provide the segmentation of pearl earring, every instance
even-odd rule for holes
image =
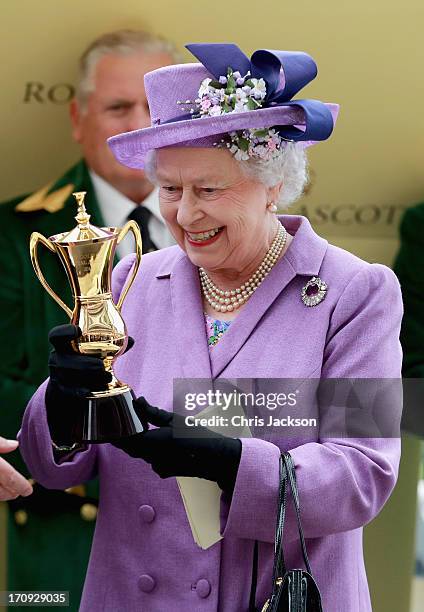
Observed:
[[[268,210],[272,213],[276,213],[278,209],[274,202],[271,202],[267,204],[267,206]]]

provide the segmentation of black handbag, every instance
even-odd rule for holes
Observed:
[[[275,538],[274,553],[275,553],[273,574],[272,593],[262,608],[260,612],[323,612],[320,593],[312,574],[307,554],[305,541],[301,524],[298,491],[296,481],[295,468],[290,453],[286,452],[280,455],[280,481],[279,502]],[[287,487],[290,487],[295,510],[303,558],[306,569],[298,569],[288,570],[285,565],[283,547],[283,532],[285,516]],[[255,566],[253,574],[256,581],[257,567],[257,543],[255,543]]]

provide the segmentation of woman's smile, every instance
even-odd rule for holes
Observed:
[[[185,231],[185,235],[188,242],[192,245],[197,247],[201,246],[205,246],[217,241],[221,233],[225,226],[223,226],[200,232],[191,232]]]

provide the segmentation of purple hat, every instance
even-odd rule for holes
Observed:
[[[273,140],[300,142],[307,146],[326,139],[331,135],[338,113],[339,105],[324,103],[317,100],[292,99],[305,85],[315,78],[317,71],[316,63],[308,54],[301,52],[262,50],[255,51],[250,60],[235,44],[187,44],[187,49],[202,63],[171,65],[145,74],[145,88],[150,110],[152,127],[132,131],[108,138],[108,144],[117,160],[124,165],[133,168],[143,168],[146,155],[150,150],[170,146],[196,146],[211,147],[227,134],[233,134],[233,139],[226,146],[236,143],[237,147],[250,146],[244,138],[250,139],[255,135],[255,142],[263,143],[271,132]]]

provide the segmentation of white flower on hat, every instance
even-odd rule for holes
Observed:
[[[242,100],[237,100],[234,107],[233,112],[235,113],[246,112],[247,109],[244,101]]]
[[[241,149],[236,146],[238,145],[233,144],[229,149],[230,152],[234,157],[237,161],[246,161],[248,160],[250,156],[248,151],[244,151]]]
[[[251,80],[254,86],[250,91],[250,95],[253,95],[255,99],[263,100],[266,96],[266,84],[263,78],[257,79],[253,78],[249,80]]]
[[[211,78],[207,78],[203,80],[200,86],[198,93],[199,97],[201,97],[205,95],[208,95],[210,90],[209,89],[209,85],[212,81],[212,79]]]
[[[266,146],[262,144],[259,144],[254,146],[253,156],[257,157],[261,159],[266,159],[266,158],[268,154],[268,150]]]
[[[222,114],[221,107],[218,105],[214,105],[209,108],[207,112],[208,114],[208,116],[219,116]]]
[[[239,88],[237,88],[236,93],[236,99],[239,100],[246,100],[248,96],[247,95],[247,94],[243,89]]]

